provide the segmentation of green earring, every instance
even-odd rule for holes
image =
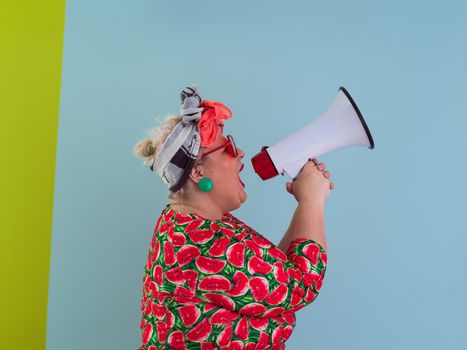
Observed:
[[[208,192],[212,189],[213,185],[213,181],[209,178],[207,177],[205,177],[201,179],[198,184],[199,189],[204,192]]]

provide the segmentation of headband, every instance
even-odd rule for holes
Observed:
[[[159,153],[154,162],[151,166],[151,170],[157,173],[169,187],[169,189],[172,193],[178,191],[184,184],[187,180],[195,163],[200,147],[208,147],[215,142],[219,131],[218,119],[230,119],[232,115],[231,110],[221,103],[208,100],[202,100],[199,94],[197,87],[193,85],[182,90],[180,94],[181,102],[180,114],[182,119],[175,127],[165,140]]]

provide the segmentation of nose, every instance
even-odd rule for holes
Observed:
[[[237,148],[238,156],[241,160],[245,155],[244,151],[240,148]]]

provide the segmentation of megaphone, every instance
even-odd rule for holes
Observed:
[[[260,152],[251,159],[254,170],[264,181],[280,174],[286,174],[294,179],[308,160],[315,158],[339,148],[350,146],[365,146],[370,149],[374,149],[374,143],[369,129],[359,109],[351,96],[344,87],[340,87],[338,95],[328,110],[317,119],[298,131],[288,136],[272,146],[263,146]]]

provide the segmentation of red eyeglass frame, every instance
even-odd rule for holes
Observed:
[[[200,159],[207,155],[220,149],[224,148],[229,145],[231,146],[227,148],[227,150],[232,157],[237,157],[238,155],[238,151],[233,138],[231,135],[227,135],[228,141],[221,145],[203,154]]]

